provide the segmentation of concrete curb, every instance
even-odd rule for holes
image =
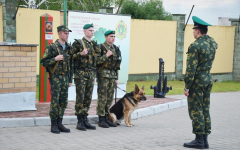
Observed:
[[[41,126],[48,126],[51,124],[50,119],[49,117],[34,117],[32,118],[4,118],[0,119],[0,128],[7,128],[22,127]],[[182,107],[187,106],[187,99],[183,99],[176,101],[157,105],[144,108],[138,109],[133,112],[131,118],[134,120],[143,117],[151,115],[160,113],[166,111]],[[77,123],[77,117],[75,116],[64,116],[63,123],[63,124],[68,125],[76,125]],[[96,115],[90,115],[92,116],[88,116],[89,122],[89,123],[94,124],[98,123],[98,116]]]

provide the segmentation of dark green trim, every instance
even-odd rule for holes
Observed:
[[[150,73],[148,74],[129,74],[128,82],[129,81],[154,81],[158,80],[159,76],[159,74],[157,73]],[[168,80],[175,80],[175,73],[165,73],[166,77],[167,75]]]

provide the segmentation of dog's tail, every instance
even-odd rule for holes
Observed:
[[[115,114],[114,113],[110,113],[109,118],[110,121],[114,123],[116,122],[117,118]]]

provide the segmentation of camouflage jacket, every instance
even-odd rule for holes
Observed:
[[[194,81],[195,82],[199,82],[199,84],[207,84],[209,83],[211,79],[210,78],[212,77],[209,77],[212,66],[215,56],[216,50],[218,46],[218,45],[214,40],[214,39],[207,35],[203,35],[196,40],[189,46],[187,54],[187,65],[185,77],[184,82],[185,80],[185,88],[188,89],[190,88]]]
[[[99,77],[112,78],[118,79],[118,70],[120,70],[121,58],[121,53],[119,49],[114,45],[111,46],[106,43],[106,42],[102,44],[104,45],[100,45],[101,53],[100,57],[98,57],[97,62],[97,64],[99,67],[98,73]],[[106,56],[106,54],[108,50],[112,51],[113,55],[109,57]]]
[[[100,50],[98,47],[97,43],[94,41],[92,41],[90,42],[83,37],[81,42],[81,40],[79,39],[75,39],[74,43],[72,45],[74,53],[73,55],[74,61],[74,78],[78,78],[83,77],[87,78],[91,77],[95,77],[96,68],[96,64],[97,58],[100,54]],[[81,52],[84,50],[83,45],[82,40],[83,41],[85,45],[85,46],[88,50],[88,54],[84,56],[81,56]]]
[[[46,49],[44,53],[43,57],[41,60],[41,65],[43,65],[51,75],[54,75],[50,73],[53,71],[55,64],[56,66],[57,61],[55,61],[55,57],[58,55],[62,55],[63,55],[64,59],[60,61],[54,72],[55,75],[68,75],[69,77],[69,82],[72,83],[73,75],[73,51],[71,45],[70,46],[67,42],[66,45],[66,47],[64,51],[58,40],[54,41],[56,42],[50,44]],[[59,49],[60,53],[58,52],[57,48]]]

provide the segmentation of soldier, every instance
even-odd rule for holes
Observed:
[[[215,56],[216,51],[218,44],[214,40],[214,39],[207,35],[208,28],[209,24],[194,15],[192,18],[194,22],[193,35],[196,40],[189,46],[187,54],[187,65],[185,77],[184,82],[185,80],[185,90],[184,92],[185,96],[188,96],[188,109],[190,118],[192,121],[193,132],[196,136],[195,140],[189,143],[184,143],[184,147],[203,149],[204,148],[209,148],[207,137],[211,132],[211,120],[209,112],[210,106],[210,93],[213,85],[212,80],[210,73]]]
[[[80,130],[86,131],[86,129],[90,129],[95,130],[96,128],[97,127],[90,125],[87,118],[88,114],[88,110],[89,110],[92,98],[92,94],[93,90],[94,82],[96,75],[96,60],[98,55],[100,55],[100,51],[98,47],[96,42],[92,41],[91,39],[93,36],[94,32],[94,28],[93,24],[87,24],[83,26],[85,36],[81,39],[75,39],[74,43],[72,45],[74,50],[74,54],[73,57],[75,62],[74,65],[74,71],[75,69],[74,76],[74,81],[76,85],[76,97],[75,114],[77,117],[78,121],[77,126],[76,128]]]
[[[70,129],[65,128],[62,124],[63,117],[65,109],[67,108],[68,100],[68,87],[70,87],[72,83],[73,73],[73,53],[72,48],[67,42],[69,34],[69,32],[73,31],[69,30],[67,26],[62,25],[62,26],[57,27],[57,28],[59,39],[49,45],[46,49],[42,58],[41,63],[47,70],[49,74],[49,79],[51,87],[51,99],[50,110],[49,114],[51,119],[51,132],[59,134],[61,130],[61,132],[70,132]]]
[[[109,110],[113,100],[114,88],[118,83],[118,70],[120,70],[121,58],[121,53],[119,49],[116,45],[113,44],[115,40],[115,31],[109,30],[104,33],[106,41],[102,44],[100,46],[101,51],[101,55],[102,56],[97,59],[97,64],[99,65],[98,74],[98,91],[97,89],[98,94],[97,109],[97,114],[99,117],[99,126],[105,128],[113,127],[117,127],[118,126],[110,121],[109,121],[108,117],[110,113]]]

